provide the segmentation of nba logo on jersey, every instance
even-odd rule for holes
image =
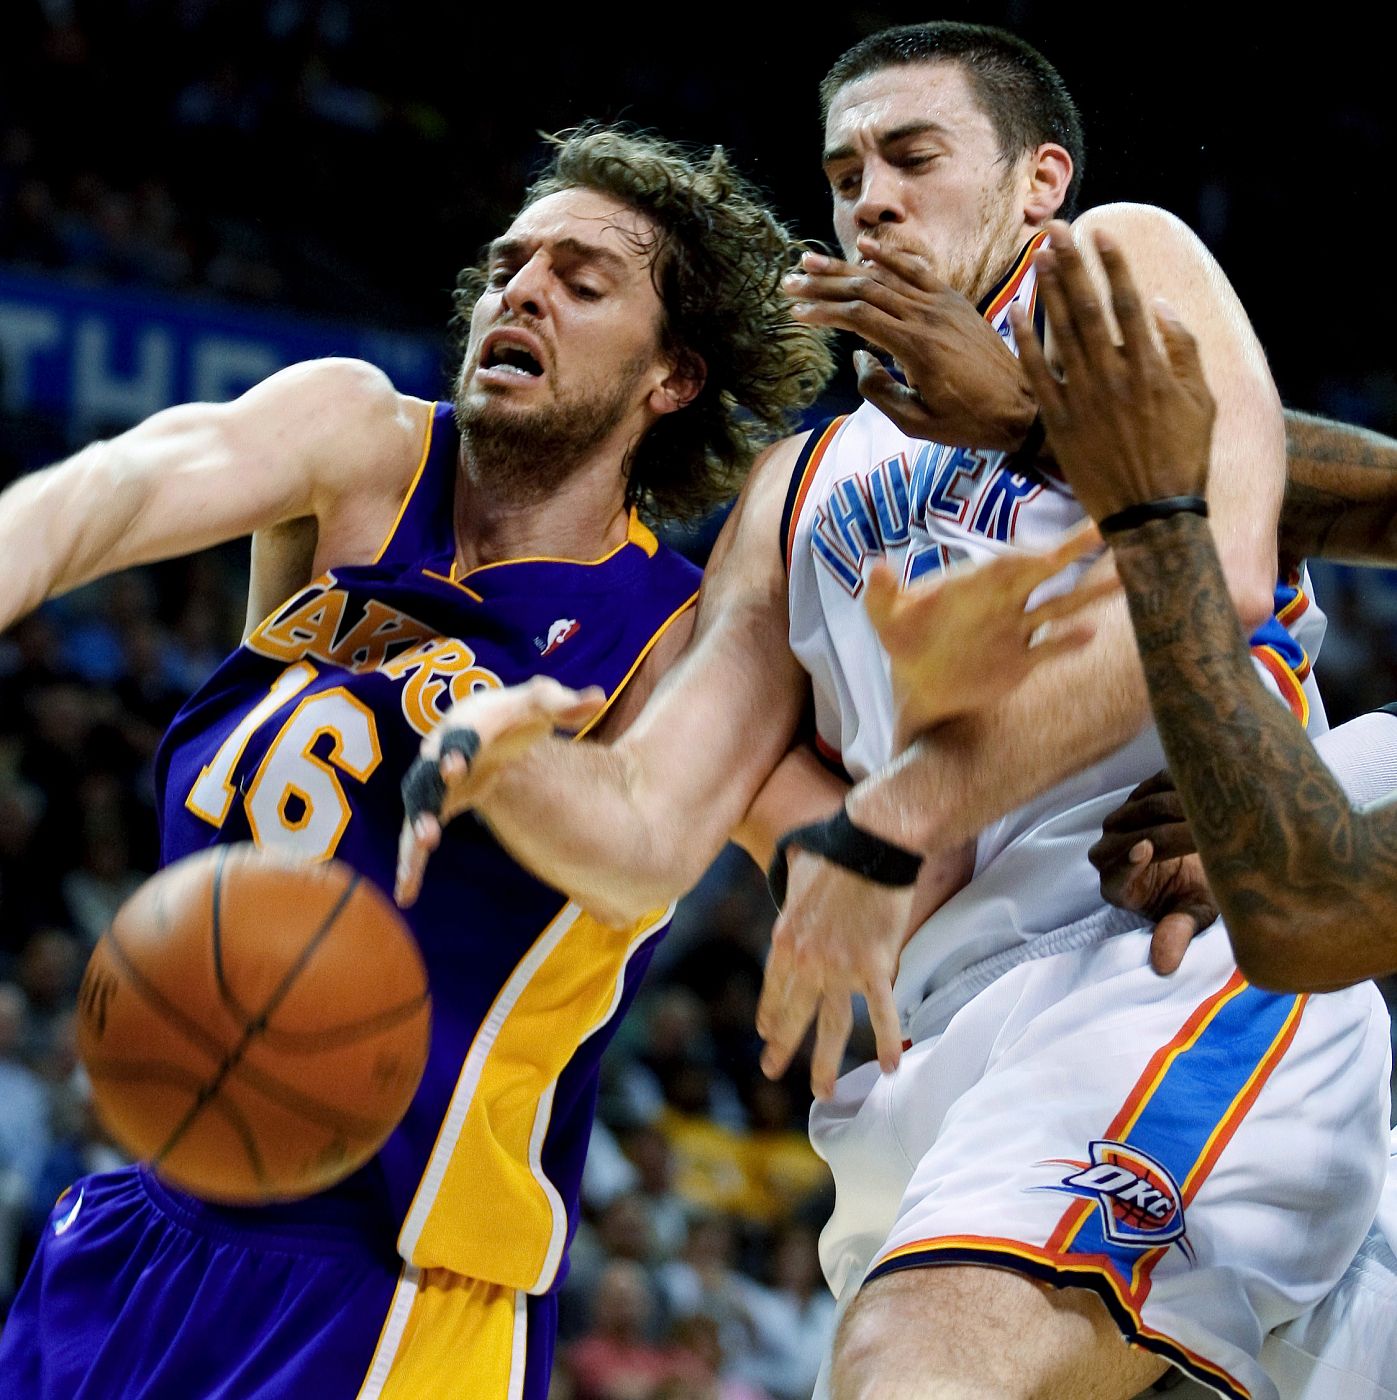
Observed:
[[[1050,1188],[1098,1201],[1106,1237],[1116,1244],[1146,1248],[1160,1246],[1182,1239],[1186,1228],[1180,1190],[1167,1168],[1139,1148],[1110,1140],[1096,1140],[1090,1144],[1090,1161],[1068,1163],[1080,1169],[1062,1179],[1061,1186]]]
[[[535,643],[541,656],[549,656],[580,630],[580,624],[576,619],[560,618],[551,625],[546,638],[535,638]]]

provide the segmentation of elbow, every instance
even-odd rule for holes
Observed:
[[[1271,617],[1275,608],[1273,581],[1248,580],[1233,584],[1231,591],[1233,603],[1244,629],[1248,635],[1266,623]]]
[[[1233,601],[1244,631],[1247,637],[1270,621],[1277,609],[1273,587],[1242,589]]]
[[[572,893],[573,899],[595,919],[613,929],[629,928],[642,923],[685,893],[702,877],[703,867],[695,869],[674,850],[659,847],[652,831],[644,851],[636,851],[627,866],[615,868],[605,879]]]
[[[1262,917],[1227,922],[1238,969],[1251,985],[1266,992],[1296,994],[1329,992],[1366,979],[1333,968],[1325,951],[1343,944],[1335,942],[1343,932],[1330,928],[1331,919],[1322,917],[1312,919],[1299,915],[1282,926],[1276,921]]]

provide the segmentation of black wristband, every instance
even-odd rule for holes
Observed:
[[[768,884],[778,909],[784,904],[788,877],[788,848],[794,846],[812,852],[875,883],[891,887],[906,887],[915,883],[923,863],[923,857],[856,826],[842,805],[832,816],[822,821],[791,829],[780,838],[767,873]]]
[[[411,826],[424,812],[439,817],[445,797],[445,782],[440,773],[440,762],[449,753],[456,752],[463,756],[469,769],[482,745],[477,731],[468,726],[450,730],[443,738],[437,760],[431,760],[418,756],[410,766],[401,784],[401,792],[407,821]]]
[[[1209,512],[1206,500],[1200,495],[1179,495],[1140,503],[1126,507],[1106,517],[1098,523],[1103,536],[1134,528],[1154,520],[1164,519],[1178,514],[1191,513],[1207,518]]]

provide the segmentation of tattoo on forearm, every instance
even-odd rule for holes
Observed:
[[[1230,919],[1302,920],[1312,912],[1363,903],[1363,912],[1392,928],[1393,963],[1397,965],[1397,812],[1386,808],[1358,814],[1292,715],[1267,692],[1255,672],[1205,520],[1190,514],[1152,523],[1113,542],[1119,571],[1126,589],[1154,712],[1169,764],[1221,908]]]
[[[1280,523],[1280,550],[1283,561],[1296,562],[1306,557],[1324,555],[1379,562],[1393,561],[1397,554],[1397,442],[1369,430],[1293,412],[1286,413],[1288,476]]]

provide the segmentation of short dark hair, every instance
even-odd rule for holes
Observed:
[[[869,36],[843,53],[820,84],[821,116],[826,119],[836,94],[849,83],[887,67],[943,61],[957,64],[964,70],[979,103],[995,127],[1002,156],[1009,161],[1047,141],[1064,146],[1073,160],[1074,173],[1061,210],[1062,217],[1072,217],[1085,164],[1085,148],[1080,114],[1058,72],[1039,52],[1017,36],[995,27],[948,21],[938,21],[887,29]]]
[[[691,403],[655,422],[634,450],[628,469],[627,498],[653,521],[695,522],[738,491],[761,445],[793,429],[798,413],[814,400],[834,372],[829,333],[793,321],[781,281],[806,248],[777,220],[754,187],[734,170],[720,146],[703,157],[650,134],[623,128],[590,125],[546,138],[554,148],[551,163],[527,190],[522,210],[555,193],[580,187],[610,195],[649,218],[661,235],[650,252],[652,277],[663,307],[662,347],[678,366],[703,364],[704,386]],[[459,274],[454,306],[464,336],[486,277],[479,265]]]

